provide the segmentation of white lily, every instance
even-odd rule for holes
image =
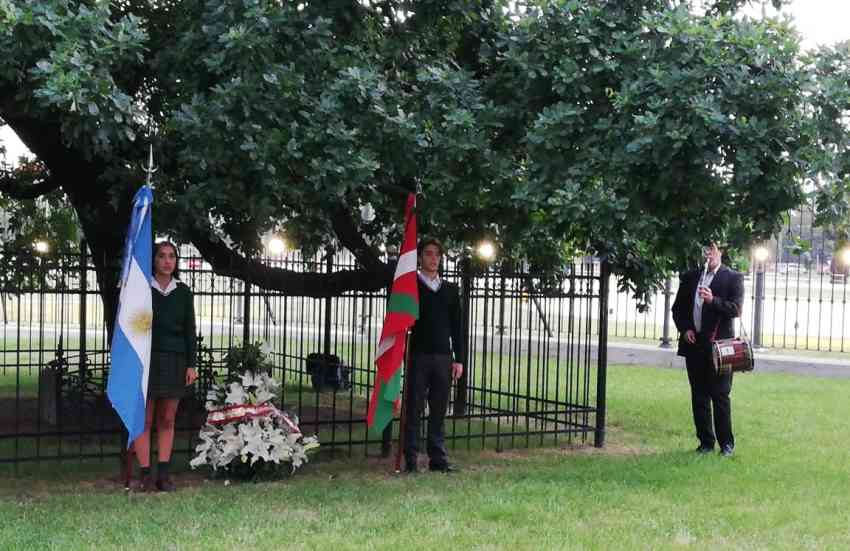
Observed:
[[[234,382],[229,385],[227,394],[225,400],[225,404],[232,405],[246,403],[247,395],[242,385],[236,382]]]
[[[255,386],[254,375],[252,371],[248,370],[243,372],[240,377],[240,380],[243,387],[248,391],[251,387]]]

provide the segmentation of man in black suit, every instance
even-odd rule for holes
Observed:
[[[716,243],[712,243],[703,250],[708,269],[691,271],[682,275],[678,291],[672,309],[673,319],[680,334],[679,339],[678,356],[684,356],[691,390],[693,416],[697,436],[699,440],[698,453],[709,453],[713,451],[716,439],[720,446],[720,453],[724,456],[732,456],[735,442],[732,430],[730,393],[732,384],[732,374],[717,375],[713,365],[711,346],[714,340],[734,337],[734,318],[740,317],[743,301],[743,276],[721,264],[722,252]],[[712,407],[713,406],[714,430],[712,430]]]
[[[449,463],[444,440],[444,422],[450,395],[451,381],[459,378],[463,371],[462,359],[464,343],[461,332],[461,310],[458,287],[440,278],[438,271],[443,253],[443,246],[436,239],[425,239],[418,245],[419,269],[418,276],[419,318],[414,325],[410,339],[411,357],[410,379],[406,401],[404,452],[407,473],[417,472],[417,463],[420,417],[427,398],[429,409],[427,449],[430,471],[453,472],[456,468]]]

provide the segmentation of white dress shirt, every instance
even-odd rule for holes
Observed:
[[[161,288],[161,287],[155,277],[151,277],[151,287],[157,290],[160,294],[164,296],[168,296],[173,290],[177,288],[177,283],[176,278],[172,277],[169,283],[165,289]]]
[[[427,276],[422,272],[418,270],[418,277],[420,281],[421,281],[435,293],[439,291],[442,282],[441,277],[437,276],[432,279]]]
[[[699,292],[699,287],[708,287],[712,284],[713,279],[720,267],[720,263],[714,270],[710,270],[701,275],[694,298],[693,316],[695,329],[698,334],[701,330],[701,317],[704,301]]]

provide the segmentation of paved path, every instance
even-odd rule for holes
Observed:
[[[755,371],[788,373],[826,377],[850,378],[850,360],[843,360],[803,356],[782,355],[768,350],[755,353]],[[608,351],[608,364],[630,364],[658,366],[684,369],[684,359],[675,355],[675,349],[664,349],[656,345],[632,343],[609,342]]]

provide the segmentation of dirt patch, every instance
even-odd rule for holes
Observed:
[[[541,447],[530,449],[514,449],[498,451],[494,450],[484,450],[480,452],[482,457],[516,460],[522,460],[541,455],[552,456],[567,456],[571,455],[594,456],[639,456],[648,455],[658,452],[653,448],[639,446],[623,442],[629,440],[628,435],[618,428],[610,427],[606,431],[606,442],[602,448],[597,448],[590,442],[585,444],[579,443],[562,444],[555,447]]]
[[[346,430],[352,424],[362,424],[366,413],[354,410],[350,412],[345,410],[335,409],[331,406],[314,406],[302,405],[298,421],[299,427],[304,434],[320,433],[330,431],[332,426],[339,430],[343,429]],[[290,411],[298,411],[294,409]]]

